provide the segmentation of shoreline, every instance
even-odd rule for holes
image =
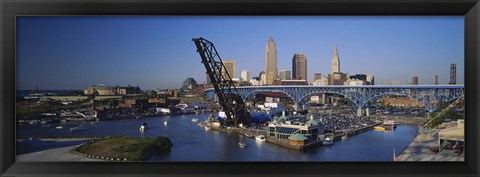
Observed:
[[[421,129],[417,129],[417,136],[401,151],[400,155],[396,156],[396,161],[454,161],[465,162],[465,151],[459,154],[456,153],[452,150],[447,150],[445,149],[435,153],[430,151],[430,148],[434,147],[438,147],[438,132],[443,129],[438,129],[434,128],[430,133],[422,134]]]
[[[32,152],[21,154],[16,154],[16,160],[19,161],[27,162],[50,161],[102,161],[97,159],[92,159],[75,154],[71,152],[73,148],[80,146],[80,144],[75,145],[62,147],[58,147],[52,146],[50,149],[48,146],[44,147],[48,149]],[[45,141],[45,143],[56,143],[60,142],[81,141],[87,141],[93,138],[52,138],[48,139],[42,138],[37,138],[40,140]]]

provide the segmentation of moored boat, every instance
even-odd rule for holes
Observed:
[[[385,128],[380,126],[376,126],[375,125],[374,130],[383,131],[385,130]]]
[[[59,125],[60,126],[56,126],[56,129],[63,129],[63,126]]]
[[[396,126],[395,121],[391,120],[387,120],[383,121],[382,127],[386,129],[387,130],[392,130],[396,128]]]
[[[325,138],[325,140],[321,143],[324,145],[333,145],[334,143],[334,141],[329,137]]]
[[[266,137],[263,135],[257,135],[259,136],[255,136],[255,139],[258,141],[262,141],[262,142],[266,141]]]
[[[254,135],[253,135],[246,133],[244,135],[249,138],[254,138]]]
[[[191,119],[192,122],[197,122],[199,120],[196,118]]]

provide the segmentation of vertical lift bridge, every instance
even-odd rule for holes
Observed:
[[[192,40],[195,44],[198,52],[206,69],[206,73],[207,73],[218,97],[220,105],[221,105],[226,115],[225,122],[226,125],[230,125],[237,126],[241,123],[246,124],[252,121],[250,113],[247,110],[244,102],[241,98],[229,74],[225,68],[221,59],[213,43],[205,39],[201,38],[193,38]]]

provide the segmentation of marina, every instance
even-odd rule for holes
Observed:
[[[266,143],[249,137],[261,135],[266,135],[266,131],[251,129],[240,129],[234,128],[217,131],[211,126],[209,130],[190,120],[197,118],[199,122],[207,121],[209,114],[189,114],[165,117],[155,117],[136,120],[129,120],[101,121],[95,124],[76,122],[69,122],[62,124],[63,129],[55,129],[56,125],[51,127],[43,127],[39,125],[18,125],[17,130],[17,137],[61,137],[84,136],[96,136],[100,137],[109,136],[153,137],[160,136],[168,136],[174,145],[168,153],[154,155],[149,161],[373,161],[392,161],[392,152],[395,147],[398,154],[409,144],[416,135],[417,127],[400,125],[395,131],[376,131],[366,128],[359,130],[364,132],[349,136],[347,140],[337,141],[330,146],[316,145],[301,151],[291,149],[283,147],[279,144],[275,144],[267,138]],[[139,131],[139,126],[146,122],[150,127],[146,132]],[[88,128],[82,131],[70,131],[69,129],[81,125]],[[168,119],[168,126],[163,125],[164,119]],[[341,139],[342,134],[337,134],[336,140]],[[245,143],[245,148],[240,147],[239,142]]]

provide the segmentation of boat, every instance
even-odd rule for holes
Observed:
[[[169,124],[167,123],[169,122],[165,121],[162,123],[166,126]]]
[[[324,145],[333,145],[334,143],[334,141],[329,137],[325,138],[325,140],[321,143]]]
[[[374,130],[383,131],[385,130],[385,128],[380,126],[376,126],[375,125]]]
[[[148,123],[143,123],[140,127],[140,131],[144,131],[148,129],[150,127],[146,124]]]
[[[203,127],[206,129],[204,130],[210,130],[210,127],[208,126]]]
[[[249,138],[254,138],[254,135],[251,135],[247,133],[244,134],[244,135]]]
[[[51,127],[51,124],[45,124],[47,125],[42,125],[42,127]]]
[[[83,125],[79,125],[79,126],[68,129],[71,131],[78,131],[85,130],[88,128],[81,126]]]
[[[258,141],[262,141],[262,142],[266,141],[266,137],[263,135],[257,135],[259,136],[255,136],[255,139]]]
[[[346,134],[340,138],[342,139],[343,140],[349,139],[348,138],[348,134]]]
[[[386,129],[387,130],[392,130],[396,128],[396,125],[394,121],[392,120],[387,120],[383,121],[382,127]]]
[[[59,125],[60,126],[56,126],[56,129],[63,129],[63,126]]]
[[[191,119],[192,122],[197,122],[199,120],[196,118]]]
[[[247,147],[246,143],[238,142],[240,143],[238,143],[241,148],[243,148]]]

